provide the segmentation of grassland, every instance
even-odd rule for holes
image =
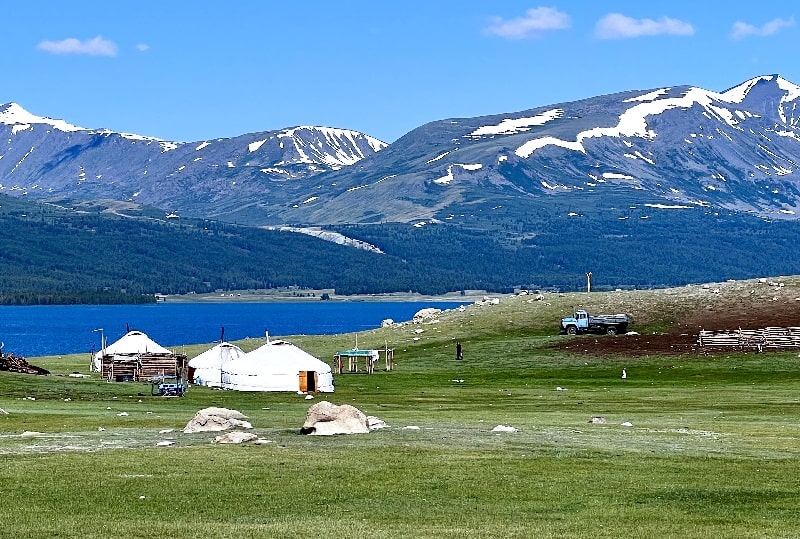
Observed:
[[[434,323],[402,325],[358,334],[360,347],[394,347],[396,371],[336,376],[336,393],[315,398],[351,404],[386,421],[391,427],[363,435],[316,437],[298,434],[311,401],[297,394],[247,394],[192,387],[185,398],[153,398],[148,385],[73,378],[67,374],[86,370],[88,356],[28,358],[54,373],[46,377],[0,373],[0,447],[0,482],[3,486],[0,537],[104,538],[363,537],[800,537],[800,368],[797,351],[759,354],[731,350],[710,355],[603,355],[590,350],[597,337],[583,337],[588,349],[578,355],[550,347],[568,337],[554,336],[554,321],[574,307],[631,312],[641,333],[665,330],[738,306],[753,310],[766,302],[777,315],[786,314],[799,294],[797,281],[785,278],[783,287],[754,282],[658,291],[549,295],[541,302],[525,296],[503,299],[500,304],[444,313]],[[181,430],[198,409],[213,405],[237,409],[247,415],[266,445],[226,446],[212,443],[213,434],[184,434]],[[353,347],[353,334],[290,339],[320,358],[330,359],[336,350]],[[514,426],[517,433],[492,433],[496,425]],[[455,341],[463,344],[464,361],[454,359]],[[208,346],[186,346],[190,357]],[[261,344],[254,340],[240,343],[247,350]],[[602,415],[606,423],[589,422]]]

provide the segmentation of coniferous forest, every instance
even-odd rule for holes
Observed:
[[[526,214],[519,213],[466,220],[459,223],[349,225],[334,227],[337,232],[378,246],[385,254],[352,248],[301,234],[260,229],[207,220],[173,220],[58,211],[45,205],[20,205],[3,196],[0,208],[0,304],[129,303],[154,301],[154,295],[288,287],[335,290],[337,294],[408,292],[435,294],[464,290],[510,292],[517,288],[575,290],[585,286],[585,272],[593,272],[595,289],[659,287],[693,283],[800,273],[800,260],[795,246],[800,224],[791,221],[773,222],[736,214],[714,215],[697,212],[664,212],[644,218],[611,219],[584,215],[579,218],[554,217],[554,213]]]

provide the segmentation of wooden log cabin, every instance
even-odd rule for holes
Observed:
[[[158,377],[174,377],[187,380],[188,368],[187,356],[180,354],[165,355],[161,354],[145,354],[134,355],[104,355],[101,360],[101,374],[104,379],[111,381],[137,381],[146,382]]]

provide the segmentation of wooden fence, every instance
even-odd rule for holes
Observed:
[[[800,348],[800,327],[769,327],[761,329],[746,329],[715,331],[700,331],[697,342],[700,346],[713,347],[736,347],[748,350],[783,349]]]

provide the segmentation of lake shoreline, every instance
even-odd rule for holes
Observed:
[[[338,302],[423,302],[427,301],[442,302],[476,302],[488,297],[503,297],[509,294],[491,294],[485,291],[476,291],[454,292],[438,295],[425,295],[413,293],[396,293],[349,295],[339,295],[324,291],[248,291],[246,292],[235,292],[200,294],[172,295],[161,295],[158,303],[235,303],[239,302],[250,303],[295,302],[319,302],[323,301]],[[322,300],[322,294],[328,294],[328,299]]]

